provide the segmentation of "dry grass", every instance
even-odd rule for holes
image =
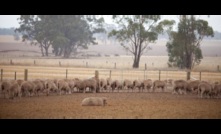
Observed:
[[[60,96],[54,95],[48,97],[44,96],[18,99],[14,100],[0,99],[0,118],[47,118],[56,118],[79,119],[91,118],[96,119],[101,119],[105,118],[110,119],[117,119],[115,118],[123,119],[125,118],[138,119],[177,118],[217,118],[215,119],[221,118],[221,101],[218,99],[200,99],[195,96],[191,95],[173,95],[170,93],[96,93],[98,94],[88,93],[84,94],[80,93],[76,93],[71,95],[64,95]],[[103,96],[108,98],[108,105],[104,107],[95,106],[87,107],[83,107],[80,105],[82,100],[86,97],[91,97],[96,96],[100,97]]]

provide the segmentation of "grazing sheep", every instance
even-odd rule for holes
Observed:
[[[111,89],[112,79],[111,78],[107,78],[107,90],[110,90]]]
[[[221,84],[217,83],[214,83],[212,86],[212,91],[211,89],[210,97],[217,97],[218,99],[220,92],[221,94]]]
[[[10,81],[2,81],[1,84],[1,91],[4,95],[4,98],[6,98],[6,93],[8,93],[11,86],[12,85]]]
[[[83,99],[83,100],[81,104],[83,106],[105,106],[107,103],[107,98],[105,97],[90,97]]]
[[[205,94],[206,96],[207,94],[208,98],[211,93],[212,89],[212,85],[208,83],[204,82],[201,82],[198,87],[198,95],[202,96],[201,97],[202,99]]]
[[[163,93],[164,91],[164,89],[166,85],[164,81],[156,80],[153,82],[153,92],[155,92],[155,89],[158,88],[162,88]]]
[[[57,84],[59,94],[61,95],[62,90],[64,90],[67,95],[67,93],[71,94],[71,90],[68,83],[64,80],[59,80]]]
[[[19,80],[21,79],[17,80],[18,85],[21,86],[24,81],[25,80]]]
[[[29,81],[24,81],[21,85],[21,90],[22,94],[28,94],[29,97],[32,96],[32,95],[35,91],[35,84],[33,82]]]
[[[134,80],[133,83],[133,90],[136,90],[137,87],[139,90],[140,93],[141,88],[143,92],[142,83],[143,82],[136,80]]]
[[[10,99],[14,99],[15,96],[19,96],[17,97],[21,98],[21,88],[18,83],[13,83],[9,90],[9,97]]]
[[[147,89],[148,92],[151,88],[153,84],[152,80],[150,79],[146,79],[148,80],[144,80],[141,85],[144,90]]]
[[[44,83],[43,83],[39,80],[35,80],[33,81],[32,81],[35,85],[34,93],[39,97],[39,92],[43,92],[45,88]]]
[[[119,93],[119,89],[122,89],[122,84],[117,80],[116,80],[112,82],[111,87],[112,93],[114,90],[118,90]]]
[[[187,92],[191,92],[196,93],[197,90],[200,83],[200,81],[199,80],[193,80],[195,81],[190,81],[186,82],[188,83],[187,87],[186,91],[187,89]]]
[[[58,89],[55,83],[53,82],[55,81],[47,80],[45,82],[45,90],[47,97],[49,95],[50,91],[54,92],[58,92]]]
[[[100,79],[99,84],[100,90],[103,91],[104,89],[107,90],[107,80],[103,79]]]
[[[90,78],[92,79],[88,79],[84,80],[84,81],[86,85],[85,84],[84,94],[85,92],[87,87],[93,92],[95,92],[93,93],[99,92],[97,88],[99,84],[98,82],[97,84],[97,80],[94,78]]]
[[[173,89],[172,94],[177,93],[179,94],[178,90],[179,92],[180,90],[182,95],[182,93],[185,94],[186,94],[186,89],[188,85],[188,83],[184,80],[176,80],[174,81],[174,85]]]
[[[133,93],[133,83],[129,80],[125,79],[127,80],[124,80],[123,85],[123,89],[129,90],[128,91],[128,93],[130,88],[131,88]]]

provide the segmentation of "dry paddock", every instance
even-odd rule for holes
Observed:
[[[82,93],[76,93],[69,95],[60,95],[62,96],[55,95],[47,96],[49,97],[43,95],[39,97],[25,97],[18,99],[11,100],[0,98],[0,119],[16,118],[27,119],[31,118],[60,119],[107,119],[134,119],[171,118],[182,118],[186,119],[199,118],[221,118],[221,99],[201,99],[194,95],[173,95],[170,93],[163,93],[159,92],[155,93],[125,93],[116,93],[95,93],[97,94],[89,93],[84,94]],[[108,105],[104,107],[98,106],[81,106],[81,101],[86,97],[91,97],[93,96],[108,97]]]

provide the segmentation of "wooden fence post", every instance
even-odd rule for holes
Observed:
[[[95,70],[95,78],[98,79],[99,79],[99,71]]]
[[[200,73],[200,82],[201,80],[201,71]]]
[[[61,62],[59,60],[59,66],[61,66]]]
[[[159,81],[161,78],[161,70],[159,70]]]
[[[145,62],[145,70],[147,70],[147,64]]]
[[[3,79],[3,69],[1,69],[1,82]]]
[[[25,69],[24,76],[24,80],[27,81],[28,79],[28,69]]]
[[[109,78],[111,78],[111,75],[112,71],[110,70]]]
[[[67,80],[68,70],[68,69],[66,69],[66,78]]]
[[[115,70],[116,68],[116,61],[115,63]]]
[[[15,73],[15,77],[14,75],[16,81],[16,71]]]
[[[219,71],[219,64],[217,67],[217,71]]]
[[[11,58],[10,62],[11,66],[13,64],[12,60]]]
[[[34,61],[34,66],[36,63],[34,59]]]

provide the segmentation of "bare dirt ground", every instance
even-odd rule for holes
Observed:
[[[64,119],[118,119],[156,119],[161,118],[165,119],[170,118],[180,119],[178,118],[190,119],[194,118],[201,119],[214,118],[216,119],[221,118],[221,99],[201,99],[194,95],[173,95],[170,93],[163,93],[159,92],[155,93],[120,93],[114,92],[116,93],[96,93],[98,94],[88,93],[85,94],[81,93],[76,93],[69,95],[62,95],[60,96],[56,95],[35,97],[27,98],[29,97],[24,97],[20,99],[11,100],[0,98],[0,119],[16,118],[15,119],[19,118],[23,119],[36,118],[51,119],[55,118]],[[81,101],[86,97],[91,97],[93,96],[104,97],[108,97],[108,105],[104,107],[100,106],[81,106]]]

